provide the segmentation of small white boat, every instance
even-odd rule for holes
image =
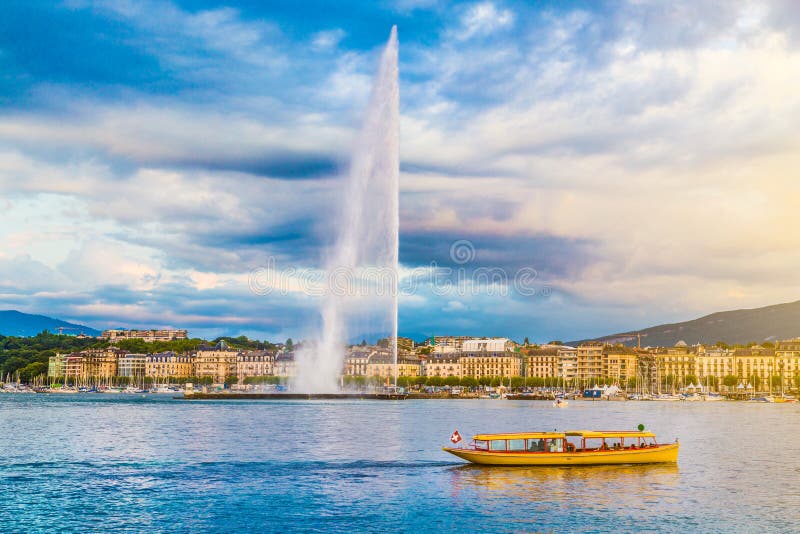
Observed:
[[[654,402],[655,401],[662,401],[671,402],[678,401],[682,400],[682,397],[678,395],[662,394],[661,395],[657,395],[653,397]]]
[[[553,406],[558,408],[562,408],[567,407],[569,403],[566,399],[558,398],[553,402]]]

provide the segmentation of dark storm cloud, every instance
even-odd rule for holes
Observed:
[[[430,265],[434,263],[439,266],[454,269],[462,267],[470,271],[477,268],[500,268],[510,275],[522,268],[532,268],[544,276],[571,277],[576,275],[593,260],[592,243],[586,240],[575,239],[546,235],[514,235],[510,236],[464,231],[449,231],[402,232],[400,242],[400,260],[402,264],[413,267]],[[464,264],[454,260],[455,247],[469,247],[474,253]]]
[[[195,157],[189,157],[175,161],[161,162],[167,166],[174,165],[179,167],[196,168],[214,171],[233,171],[258,176],[282,179],[316,179],[335,176],[341,169],[341,161],[324,154],[300,154],[288,151],[287,152],[268,156],[232,157],[227,157],[223,154],[211,158]]]

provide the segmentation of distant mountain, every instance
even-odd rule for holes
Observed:
[[[637,334],[641,335],[641,346],[673,346],[679,341],[684,341],[690,345],[698,343],[711,344],[721,340],[729,344],[770,341],[800,337],[800,301],[752,309],[747,309],[719,312],[685,322],[660,325],[636,331],[605,336],[593,339],[570,342],[570,345],[588,341],[603,341],[611,343],[620,343],[630,346],[637,345]]]
[[[45,330],[57,333],[59,332],[59,327],[63,327],[63,333],[67,335],[77,335],[81,333],[91,336],[98,336],[101,332],[92,328],[82,325],[71,323],[57,319],[41,315],[26,314],[15,310],[4,310],[0,312],[0,335],[25,337],[28,336],[34,336]]]

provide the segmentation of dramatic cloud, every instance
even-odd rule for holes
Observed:
[[[307,335],[318,321],[315,297],[305,294],[294,277],[290,291],[259,295],[249,287],[252,272],[270,263],[283,272],[316,268],[335,231],[342,198],[339,185],[369,91],[377,54],[392,24],[398,24],[401,46],[401,257],[405,283],[417,274],[449,269],[448,282],[477,273],[505,273],[506,281],[470,278],[442,288],[425,276],[401,297],[401,331],[412,334],[450,333],[572,339],[700,315],[721,309],[763,305],[799,298],[800,282],[794,268],[800,259],[798,166],[800,143],[795,126],[800,120],[800,19],[793,1],[597,2],[577,8],[563,3],[397,1],[310,12],[303,6],[276,8],[267,4],[207,3],[199,10],[182,3],[72,0],[58,4],[11,3],[0,20],[0,239],[0,307],[59,316],[97,326],[184,326],[204,335],[239,333],[280,339]],[[456,243],[470,254],[466,262],[452,254]],[[535,274],[522,288],[514,277],[519,273]]]

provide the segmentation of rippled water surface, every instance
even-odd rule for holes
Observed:
[[[648,531],[687,532],[709,531],[786,532],[800,530],[800,406],[735,403],[572,402],[567,409],[553,409],[549,403],[504,400],[285,402],[179,401],[164,397],[0,395],[0,531],[171,531],[243,532],[248,531],[565,532]],[[642,422],[665,442],[680,437],[681,449],[678,466],[647,466],[540,468],[487,468],[467,465],[440,450],[456,427],[464,436],[480,432],[614,428],[631,429]]]

